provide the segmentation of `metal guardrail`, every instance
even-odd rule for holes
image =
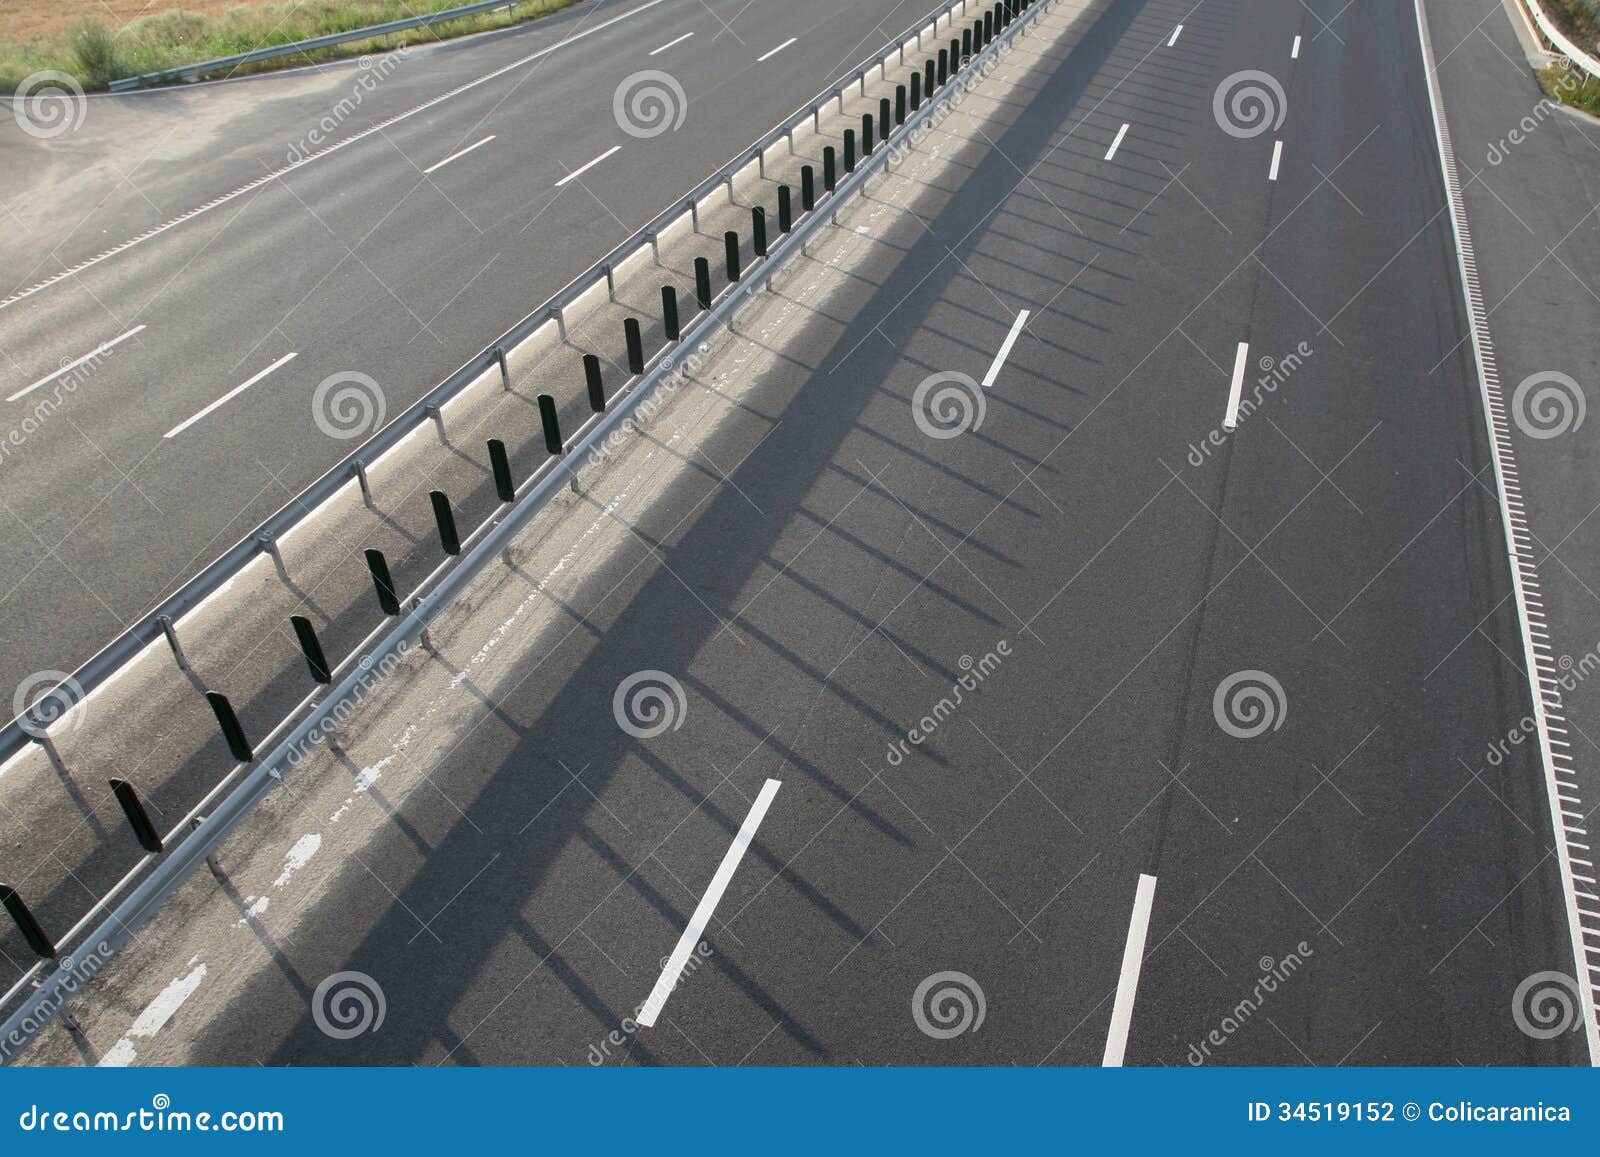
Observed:
[[[524,0],[484,0],[480,2],[433,13],[242,53],[112,81],[108,90],[118,92],[177,81],[193,81],[203,74],[361,40],[370,39],[504,8],[511,9]]]
[[[0,1000],[5,1008],[31,988],[30,994],[0,1027],[0,1064],[26,1044],[93,978],[141,925],[304,755],[327,737],[416,641],[428,646],[427,627],[490,562],[501,556],[518,533],[576,474],[580,459],[601,447],[666,379],[685,370],[676,353],[693,349],[728,322],[742,300],[832,218],[839,204],[896,155],[896,150],[962,91],[960,80],[981,72],[1050,0],[1004,0],[990,4],[951,0],[892,40],[888,54],[878,53],[826,89],[572,282],[386,427],[205,571],[208,594],[270,544],[271,526],[291,526],[334,492],[357,478],[362,452],[393,447],[450,396],[501,362],[502,352],[553,320],[560,326],[563,308],[611,277],[613,266],[653,244],[661,229],[686,215],[697,221],[697,202],[753,163],[764,167],[764,152],[808,120],[819,126],[822,109],[858,85],[863,92],[871,72],[886,74],[889,57],[929,29],[977,8],[971,57],[907,114],[903,123],[847,168],[842,181],[783,233],[686,328],[643,363],[602,412],[593,414],[564,447],[556,433],[553,453],[499,508],[460,543],[461,554],[450,554],[331,671],[327,684],[317,686],[255,749],[234,750],[240,761],[163,837],[150,831],[143,858],[59,940],[28,938],[43,957]],[[164,631],[159,613],[144,621],[148,642]],[[90,663],[122,646],[135,647],[137,627]],[[22,904],[14,894],[6,896],[8,908]]]
[[[1585,52],[1576,44],[1561,32],[1543,9],[1539,0],[1526,0],[1533,18],[1539,29],[1569,60],[1592,76],[1600,77],[1600,60]]]

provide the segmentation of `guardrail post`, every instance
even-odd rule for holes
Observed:
[[[497,345],[494,351],[495,357],[500,373],[504,389],[510,391],[512,387],[509,375],[506,356],[503,346]]]
[[[515,489],[508,456],[504,442],[497,439],[490,439],[487,443],[496,489],[497,496],[502,503],[509,503],[515,500]]]
[[[645,233],[645,237],[651,245],[654,260],[657,265],[661,265],[658,237],[653,231]]]
[[[164,845],[133,785],[124,779],[110,779],[109,784],[129,823],[137,840],[148,853],[159,854],[164,850]]]
[[[724,233],[726,271],[730,282],[735,283],[740,280],[740,267],[739,238],[736,231],[729,230]]]
[[[447,444],[448,440],[441,406],[430,403],[424,407],[424,412],[434,423],[441,443]]]
[[[806,165],[801,168],[801,205],[803,211],[808,212],[814,210],[815,198],[814,170],[812,166]]]
[[[941,87],[948,82],[949,74],[948,66],[949,62],[949,49],[941,48],[938,53],[937,62],[937,84]]]
[[[549,317],[556,322],[558,331],[558,337],[564,344],[567,340],[567,333],[564,318],[564,312],[561,306],[556,306],[551,308]]]
[[[987,47],[992,41],[994,26],[994,18],[992,10],[985,12],[982,18],[982,24],[981,37],[983,46]]]
[[[615,302],[615,292],[614,275],[610,263],[603,266],[608,292],[608,297],[610,301]]]
[[[872,114],[863,114],[861,118],[861,136],[863,157],[871,156],[875,146],[874,121]]]
[[[710,309],[713,299],[710,277],[709,259],[703,257],[697,257],[694,262],[697,300],[701,310]]]
[[[835,149],[831,146],[825,146],[823,152],[823,179],[825,192],[830,194],[834,192],[836,185],[835,162]]]
[[[673,342],[681,339],[681,333],[675,288],[671,286],[663,286],[661,292],[662,298],[663,324],[666,337]]]
[[[424,624],[419,631],[418,638],[423,648],[431,653],[436,653],[428,626]],[[408,608],[413,611],[418,610],[424,604],[421,596],[415,596],[409,601]]]
[[[357,479],[364,504],[370,508],[374,506],[374,502],[371,489],[364,462],[359,459],[353,463],[352,472]]]
[[[843,134],[843,167],[846,173],[853,172],[855,165],[855,132],[851,129],[844,129]]]
[[[960,57],[961,60],[970,60],[972,53],[972,28],[964,28],[962,31]]]
[[[179,642],[177,635],[170,617],[163,615],[158,617],[157,622],[174,657],[176,663],[180,671],[188,672],[190,668]]]
[[[241,762],[248,763],[254,761],[254,753],[234,710],[228,698],[220,692],[206,692],[206,697],[212,708],[222,733],[233,756]]]
[[[290,621],[310,673],[315,682],[325,685],[331,683],[331,668],[312,623],[305,615],[291,615]]]
[[[70,776],[69,771],[49,734],[41,728],[31,734],[32,741],[45,752],[54,769],[62,776]]]
[[[549,394],[542,394],[537,397],[546,445],[549,453],[559,456],[565,453],[559,425],[559,420],[554,400]]]
[[[254,537],[263,552],[269,555],[280,570],[286,570],[281,554],[274,535],[269,532],[260,532]]]
[[[644,358],[640,325],[636,318],[629,317],[624,319],[625,338],[629,371],[635,375],[644,373]]]
[[[936,68],[934,59],[930,58],[924,62],[923,83],[923,94],[931,99],[935,88]]]
[[[752,212],[753,252],[758,258],[767,256],[766,221],[764,208],[760,206],[754,206]]]
[[[455,556],[460,554],[461,548],[454,517],[447,495],[439,490],[432,490],[429,495],[435,517],[442,548],[447,555]]]
[[[787,184],[779,185],[778,194],[778,221],[779,231],[786,234],[790,232],[792,228],[791,190]]]
[[[691,198],[686,205],[691,218],[692,232],[699,233],[700,229],[697,202]]]
[[[920,107],[922,92],[922,73],[913,71],[910,78],[909,109],[914,112]]]
[[[0,901],[11,916],[26,941],[36,954],[45,959],[55,959],[58,953],[55,945],[46,934],[16,889],[6,884],[0,884]]]
[[[881,98],[879,102],[879,123],[884,126],[886,130],[891,123],[891,101],[887,98]]]
[[[907,90],[905,84],[896,84],[894,100],[894,125],[904,125],[906,113],[906,104]]]
[[[385,558],[381,550],[374,548],[368,548],[363,552],[372,577],[380,607],[384,614],[391,617],[400,615],[400,608],[395,587]]]

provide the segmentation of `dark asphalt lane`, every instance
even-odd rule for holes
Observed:
[[[567,641],[468,729],[397,818],[303,915],[296,936],[192,1046],[199,1063],[578,1063],[643,1000],[764,780],[784,783],[706,935],[713,954],[617,1059],[648,1063],[1099,1063],[1109,1038],[1138,876],[1157,880],[1125,1056],[1130,1064],[1183,1064],[1206,1042],[1209,1063],[1583,1063],[1581,1035],[1535,1040],[1512,1017],[1513,992],[1532,973],[1573,968],[1541,767],[1526,744],[1492,765],[1483,751],[1530,711],[1498,507],[1480,485],[1489,461],[1410,6],[1111,0],[1072,47],[1031,77],[958,186],[936,192],[926,218],[882,237],[882,261],[784,348],[806,371],[759,382],[704,452],[732,473],[678,488],[636,525],[637,547],[597,566]],[[1031,315],[988,390],[983,424],[951,440],[927,437],[912,414],[918,384],[939,371],[983,377],[1022,309]],[[383,1031],[342,1042],[318,1032],[306,1008],[309,985],[340,968],[368,972],[388,994]],[[612,693],[644,669],[670,672],[688,692],[683,727],[640,743],[612,726]],[[1270,72],[1287,94],[1281,129],[1245,140],[1223,132],[1211,111],[1217,85],[1244,69]],[[945,1040],[919,1029],[911,1007],[919,984],[946,969],[965,973],[985,994],[983,1027]],[[963,658],[993,657],[982,686],[901,761],[886,754],[968,670]],[[1226,436],[1221,430],[1237,344],[1248,342],[1246,398],[1272,357],[1282,377]],[[1243,676],[1266,717],[1217,708],[1218,691]],[[1274,138],[1285,142],[1277,181],[1268,181]]]
[[[925,13],[907,0],[854,4],[809,0],[773,9],[667,0],[311,163],[0,311],[0,356],[8,397],[142,323],[147,328],[80,371],[65,392],[58,381],[0,407],[0,436],[8,435],[0,491],[12,530],[0,555],[0,685],[13,686],[38,670],[69,670],[342,457],[352,445],[320,431],[311,400],[317,384],[336,372],[360,371],[380,383],[389,415],[399,412],[480,348],[834,78]],[[38,222],[5,243],[19,283],[26,285],[269,172],[327,116],[337,140],[640,6],[583,5],[549,25],[412,54],[348,112],[340,106],[366,73],[354,65],[318,78],[271,78],[178,94],[91,101],[83,133],[40,145],[8,125],[6,151],[17,156],[5,202],[16,220]],[[613,117],[613,95],[624,78],[647,68],[668,72],[686,95],[681,128],[646,140],[629,136]],[[293,360],[172,438],[165,435],[290,353]],[[623,150],[563,188],[555,184],[615,144]],[[424,170],[493,133],[495,140],[429,175]],[[70,174],[84,166],[101,175],[76,191]],[[792,36],[800,39],[761,65],[756,58]],[[689,30],[693,37],[654,57],[649,53]],[[19,173],[37,174],[34,186],[18,189]],[[161,161],[142,165],[141,145]]]

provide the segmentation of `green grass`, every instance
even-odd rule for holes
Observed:
[[[114,31],[93,20],[75,25],[61,40],[0,46],[0,93],[13,93],[29,75],[46,69],[67,73],[87,90],[104,90],[112,80],[345,31],[463,5],[471,0],[302,0],[298,3],[228,11],[220,16],[199,15],[176,9],[143,18]],[[414,45],[517,24],[569,6],[580,0],[520,0],[515,9],[453,20],[423,28],[263,62],[232,71],[228,75],[265,71]]]
[[[1577,68],[1558,65],[1538,71],[1539,82],[1545,93],[1550,99],[1600,117],[1600,79],[1592,77]]]
[[[1589,49],[1600,34],[1600,0],[1542,0],[1544,9],[1556,24],[1583,47]]]

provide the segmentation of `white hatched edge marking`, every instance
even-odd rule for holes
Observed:
[[[1572,839],[1573,834],[1586,836],[1585,828],[1573,822],[1582,816],[1562,808],[1563,798],[1581,806],[1575,783],[1558,781],[1551,737],[1551,718],[1566,722],[1559,713],[1562,703],[1549,660],[1537,654],[1531,632],[1549,637],[1538,599],[1525,593],[1526,576],[1539,573],[1526,552],[1527,526],[1520,507],[1514,512],[1507,497],[1507,476],[1516,478],[1515,455],[1507,426],[1496,358],[1476,273],[1476,263],[1426,21],[1425,0],[1413,0],[1438,151],[1455,240],[1487,428],[1516,599],[1553,827],[1561,836],[1556,842],[1574,956],[1575,978],[1578,987],[1591,1066],[1600,1066],[1600,1025],[1596,1016],[1596,976],[1600,976],[1600,951],[1585,946],[1583,936],[1600,934],[1600,913],[1579,907],[1571,849],[1590,850],[1587,844]],[[1563,797],[1562,787],[1574,794]]]

